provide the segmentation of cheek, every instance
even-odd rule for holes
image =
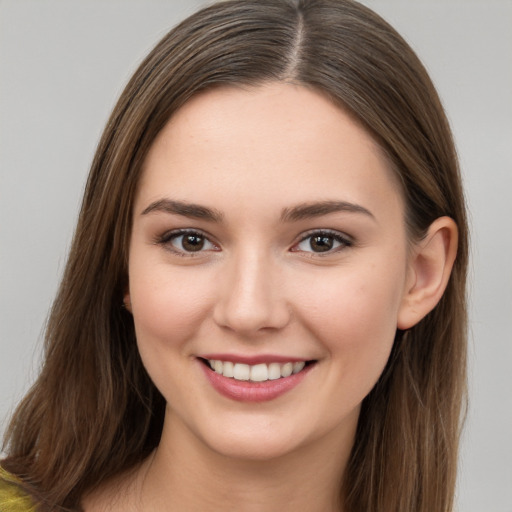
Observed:
[[[374,275],[370,272],[343,272],[322,280],[313,280],[303,286],[301,305],[302,313],[311,325],[321,329],[330,338],[336,337],[343,332],[351,332],[356,335],[365,332],[377,332],[383,329],[387,331],[396,329],[398,311],[401,300],[401,289],[399,280],[391,273],[384,275]]]
[[[207,285],[212,280],[206,280],[189,269],[173,269],[160,262],[148,263],[147,259],[142,258],[144,265],[138,265],[138,259],[132,256],[130,263],[130,296],[138,348],[143,363],[156,386],[169,402],[179,409],[193,402],[194,398],[190,389],[182,384],[188,380],[187,365],[183,364],[193,348],[189,341],[197,337],[197,332],[204,324],[203,319],[208,315],[211,293]]]
[[[176,269],[170,272],[168,267],[161,264],[138,266],[136,259],[130,266],[130,293],[133,313],[138,340],[143,343],[148,338],[166,343],[179,343],[179,340],[186,340],[191,338],[207,312],[212,295],[212,291],[209,286],[212,280],[202,278],[200,271],[190,272],[190,269]]]
[[[368,388],[365,392],[369,391],[380,375],[386,363],[394,341],[397,325],[397,317],[402,295],[402,273],[397,266],[396,270],[388,267],[385,273],[376,271],[378,267],[366,266],[364,270],[352,269],[343,269],[338,271],[328,279],[314,280],[304,284],[309,293],[303,295],[300,314],[304,324],[321,344],[335,363],[349,386]]]

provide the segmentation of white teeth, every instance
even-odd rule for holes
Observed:
[[[281,365],[278,363],[270,363],[268,366],[268,379],[271,380],[275,380],[280,378],[281,376]]]
[[[235,365],[234,363],[233,373],[233,377],[237,380],[247,381],[250,377],[250,366],[246,364],[236,363]]]
[[[223,375],[226,377],[234,377],[234,365],[232,362],[228,361],[224,362],[223,363]]]
[[[293,363],[293,374],[295,374],[299,372],[304,368],[305,364],[304,360],[300,362],[297,362]],[[224,365],[226,364],[225,362]]]
[[[268,368],[266,364],[256,364],[258,365],[251,366],[250,373],[250,380],[255,382],[259,382],[268,380]]]
[[[283,377],[287,377],[291,375],[293,371],[293,363],[285,363],[281,368],[281,376]]]
[[[214,366],[213,368],[215,372],[219,374],[223,374],[223,362],[218,360],[217,360],[215,361],[214,362]]]
[[[210,367],[217,373],[229,378],[242,381],[263,382],[269,380],[275,380],[281,378],[288,377],[293,374],[299,373],[305,366],[305,361],[296,362],[278,363],[275,362],[268,364],[263,363],[254,365],[249,365],[241,363],[233,363],[229,361],[213,360],[208,360]]]

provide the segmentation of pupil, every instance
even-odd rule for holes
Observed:
[[[312,249],[316,252],[325,252],[329,250],[333,247],[333,241],[332,237],[326,236],[316,236],[311,239],[310,245]]]
[[[183,237],[182,245],[184,249],[188,251],[198,251],[202,249],[204,245],[204,238],[200,236],[196,235],[187,235]]]

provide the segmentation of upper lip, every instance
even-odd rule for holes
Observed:
[[[210,354],[203,354],[198,357],[203,359],[212,360],[228,361],[234,363],[238,363],[250,365],[262,364],[296,362],[306,362],[311,360],[311,359],[300,357],[277,355],[270,354],[250,355],[252,356],[245,355],[222,353],[212,353]]]

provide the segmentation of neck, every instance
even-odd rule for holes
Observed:
[[[207,510],[213,512],[232,509],[241,512],[264,511],[268,512],[306,510],[313,512],[342,512],[341,484],[355,433],[353,427],[350,432],[332,432],[320,439],[293,452],[267,460],[258,460],[222,455],[209,448],[179,421],[168,413],[161,442],[152,458],[145,466],[140,498],[144,510],[188,511],[192,512]]]

